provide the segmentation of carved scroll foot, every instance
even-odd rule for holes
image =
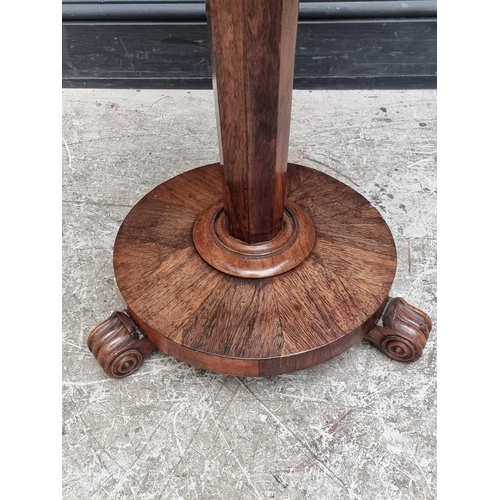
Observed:
[[[432,322],[428,315],[422,311],[409,304],[399,296],[398,298],[391,298],[382,318],[383,327],[379,326],[375,326],[365,338],[371,342],[379,349],[392,359],[403,362],[408,362],[417,361],[421,356],[430,332],[432,328]]]
[[[87,341],[87,345],[107,375],[112,378],[123,378],[137,371],[145,358],[147,358],[156,347],[143,334],[127,314],[114,311],[110,317],[95,327],[91,332]]]

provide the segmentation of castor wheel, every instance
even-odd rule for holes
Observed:
[[[88,337],[87,344],[91,352],[109,377],[118,379],[123,378],[137,371],[145,358],[147,358],[156,347],[147,338],[126,313],[114,311],[109,318],[102,322],[93,329]]]
[[[390,358],[402,362],[409,362],[416,361],[420,358],[432,328],[432,321],[426,313],[407,303],[404,299],[398,297],[390,299],[382,318],[382,322],[383,326],[375,326],[365,338],[373,344]]]

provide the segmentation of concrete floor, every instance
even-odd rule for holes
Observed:
[[[398,270],[391,296],[400,296],[429,313],[435,325],[422,358],[412,365],[391,361],[366,341],[322,365],[293,374],[266,379],[242,379],[203,372],[156,351],[133,376],[119,381],[107,378],[85,345],[89,331],[98,323],[124,306],[113,279],[112,252],[116,232],[131,207],[154,186],[184,171],[219,160],[212,93],[207,91],[63,90],[63,496],[64,500],[159,499],[211,500],[216,499],[404,500],[436,499],[436,91],[298,91],[294,93],[289,160],[321,170],[356,188],[380,210],[394,235],[398,252]]]

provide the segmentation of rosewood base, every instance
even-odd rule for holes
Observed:
[[[389,293],[396,271],[396,251],[391,233],[380,214],[364,197],[348,186],[318,171],[289,163],[287,178],[287,199],[304,211],[314,224],[315,234],[314,246],[307,257],[293,269],[278,275],[262,278],[241,278],[215,269],[200,256],[193,242],[193,228],[200,215],[222,199],[221,165],[213,164],[181,174],[153,189],[130,211],[119,230],[114,247],[114,265],[116,280],[130,316],[152,345],[177,358],[202,369],[239,376],[273,376],[314,366],[338,355],[366,337],[379,346],[389,344],[372,333],[386,308],[385,321],[389,322]],[[110,357],[116,357],[116,349],[110,346]],[[388,352],[399,352],[400,347],[394,345]],[[101,355],[103,368],[110,363]]]

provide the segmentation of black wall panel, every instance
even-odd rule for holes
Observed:
[[[67,0],[63,5],[62,43],[63,87],[122,88],[211,88],[211,75],[207,28],[203,3],[198,1],[143,2],[133,1],[114,1],[100,2]],[[405,2],[372,0],[368,2],[302,2],[299,21],[295,67],[294,87],[303,89],[428,88],[436,88],[437,55],[436,50],[437,20],[435,16],[435,2],[412,0]],[[408,4],[413,5],[413,10],[406,8]]]

